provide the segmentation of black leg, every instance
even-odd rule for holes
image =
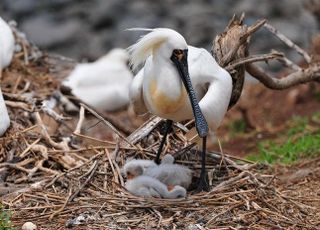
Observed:
[[[165,132],[161,141],[156,157],[155,162],[158,164],[160,164],[160,155],[162,151],[164,144],[166,140],[166,138],[168,134],[171,129],[173,121],[171,120],[166,120],[165,127]]]
[[[196,190],[196,192],[207,191],[209,191],[209,187],[206,176],[206,167],[205,169],[206,163],[206,138],[207,138],[206,136],[202,138],[203,142],[202,147],[202,151],[201,158],[202,156],[201,166],[201,172],[200,177],[198,182],[198,186]]]

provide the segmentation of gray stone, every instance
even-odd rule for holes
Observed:
[[[44,48],[51,48],[61,44],[67,44],[75,40],[79,39],[78,35],[79,36],[84,28],[79,21],[73,20],[68,20],[64,22],[55,22],[53,18],[47,14],[45,15],[41,15],[37,16],[25,21],[21,26],[23,31],[25,31],[29,39],[30,39],[36,44]]]

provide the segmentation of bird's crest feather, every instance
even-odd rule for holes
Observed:
[[[143,28],[132,28],[126,30],[133,31],[149,31],[151,32],[141,37],[138,41],[138,42],[129,47],[128,50],[129,51],[131,55],[130,60],[131,66],[135,69],[141,64],[145,62],[148,57],[152,54],[153,50],[157,48],[164,42],[168,39],[168,37],[167,33],[163,33],[164,29],[160,28],[153,29]]]

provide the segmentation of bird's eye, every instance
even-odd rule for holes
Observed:
[[[178,56],[184,53],[183,52],[183,51],[179,49],[175,49],[174,51],[173,49],[173,54],[177,56]]]

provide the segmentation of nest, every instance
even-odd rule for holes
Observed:
[[[79,113],[73,117],[64,111],[63,100],[57,98],[61,79],[56,75],[66,68],[68,60],[60,59],[60,65],[56,59],[43,54],[34,56],[35,48],[26,41],[18,40],[23,48],[21,52],[16,54],[12,65],[4,72],[1,84],[9,111],[12,125],[5,136],[0,138],[1,148],[0,174],[2,181],[2,203],[13,212],[12,220],[15,225],[20,226],[27,221],[32,221],[42,229],[63,229],[67,226],[82,229],[265,229],[317,229],[316,222],[307,212],[313,208],[303,202],[281,193],[277,188],[275,176],[264,174],[260,165],[217,152],[208,152],[207,169],[211,191],[195,194],[189,191],[186,199],[170,199],[142,198],[131,195],[123,188],[124,180],[121,175],[120,169],[128,157],[154,159],[162,134],[163,121],[159,118],[153,117],[126,138],[115,125],[84,104],[80,105]],[[168,137],[164,152],[173,154],[177,163],[185,165],[194,171],[194,181],[199,177],[200,167],[200,155],[196,147],[188,141],[186,134],[192,127],[192,122],[174,125],[174,131]],[[98,138],[83,131],[98,121],[108,133],[104,138]],[[53,106],[48,106],[47,102],[54,99]]]

